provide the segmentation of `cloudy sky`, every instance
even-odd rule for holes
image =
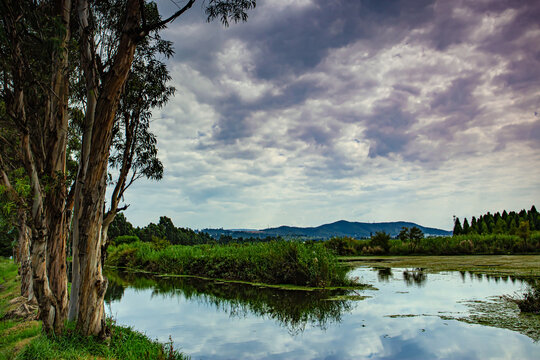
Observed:
[[[139,181],[126,195],[128,220],[139,226],[158,221],[160,215],[169,216],[178,227],[262,228],[281,225],[314,226],[342,219],[367,222],[404,220],[451,230],[453,214],[461,218],[495,211],[529,209],[533,204],[540,205],[540,20],[540,2],[532,0],[405,0],[401,1],[321,0],[257,0],[257,8],[250,12],[248,22],[225,28],[218,23],[206,23],[201,0],[162,34],[174,43],[176,54],[168,63],[177,93],[165,108],[155,112],[151,130],[158,136],[159,155],[166,169],[162,182]],[[160,0],[162,16],[170,15],[178,7],[170,0]]]

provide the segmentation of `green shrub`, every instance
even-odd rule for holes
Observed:
[[[390,235],[384,232],[376,232],[374,236],[371,238],[370,242],[370,246],[382,248],[384,252],[388,252],[390,248]]]

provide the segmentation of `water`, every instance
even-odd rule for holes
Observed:
[[[168,341],[170,335],[178,348],[195,359],[540,359],[540,345],[524,335],[508,330],[466,323],[445,318],[467,316],[471,310],[467,302],[487,299],[491,297],[522,292],[527,287],[523,281],[506,278],[495,278],[451,272],[428,274],[400,269],[375,269],[357,268],[349,274],[379,289],[354,292],[302,292],[233,285],[186,278],[152,280],[141,276],[109,273],[111,282],[107,297],[107,310],[120,324],[129,325],[162,342]]]

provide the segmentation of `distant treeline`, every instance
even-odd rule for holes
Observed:
[[[514,211],[508,212],[505,209],[502,213],[496,212],[494,215],[489,212],[477,218],[473,216],[470,222],[465,217],[462,225],[459,218],[455,218],[454,223],[453,235],[481,234],[485,235],[490,234],[502,234],[519,235],[520,232],[527,231],[540,231],[540,215],[537,211],[534,205],[527,211],[523,209],[519,213]]]
[[[465,218],[462,226],[459,217],[455,219],[453,236],[424,238],[424,234],[417,228],[403,228],[396,239],[391,239],[390,235],[384,232],[378,232],[368,240],[358,240],[346,237],[334,237],[324,244],[339,255],[372,255],[376,254],[403,255],[413,254],[424,255],[492,254],[540,253],[540,216],[534,206],[528,211],[522,210],[518,213],[513,211],[493,214],[487,213],[477,218],[472,217],[471,223]]]
[[[430,237],[413,240],[391,239],[387,233],[377,233],[369,240],[360,240],[344,237],[336,237],[324,242],[325,246],[331,249],[337,254],[343,256],[368,255],[463,255],[476,254],[481,255],[540,253],[540,231],[530,232],[525,239],[517,235],[501,234],[491,234],[485,235],[473,234],[442,237]]]
[[[246,238],[234,238],[229,235],[221,235],[219,239],[214,238],[205,232],[197,232],[188,228],[176,227],[173,223],[171,219],[165,216],[161,216],[157,224],[151,223],[144,227],[134,227],[121,212],[119,213],[111,224],[108,231],[108,236],[113,245],[119,245],[123,243],[131,243],[139,240],[144,242],[165,243],[169,243],[175,245],[223,244],[236,243],[268,242],[274,240],[281,240],[281,238],[271,237],[260,238],[256,237]]]

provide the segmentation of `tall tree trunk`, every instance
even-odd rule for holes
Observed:
[[[80,160],[75,187],[73,219],[72,228],[72,278],[71,295],[69,301],[69,306],[68,319],[72,321],[76,320],[79,312],[80,272],[81,257],[84,256],[84,252],[79,252],[79,224],[81,213],[81,206],[82,188],[88,167],[92,134],[94,123],[98,92],[98,73],[94,39],[90,30],[89,9],[89,5],[87,0],[79,0],[77,4],[77,10],[79,22],[79,26],[82,34],[80,47],[81,57],[81,63],[84,70],[86,85],[86,91],[87,99]]]
[[[20,266],[21,290],[21,296],[25,297],[30,302],[36,301],[35,300],[32,281],[32,273],[30,251],[30,230],[27,225],[27,218],[25,209],[19,207],[18,214],[18,233],[19,231],[17,249],[18,259]]]
[[[60,314],[56,310],[56,300],[51,291],[47,269],[47,242],[48,238],[46,217],[44,212],[43,203],[43,198],[38,175],[30,148],[29,140],[29,136],[25,135],[22,139],[25,166],[30,175],[30,179],[33,198],[32,209],[32,220],[31,224],[32,232],[31,255],[31,262],[33,283],[32,286],[38,302],[40,319],[42,320],[42,326],[44,331],[48,334],[55,333],[55,324],[59,323],[55,317]]]
[[[91,136],[90,151],[92,155],[88,159],[87,168],[82,182],[79,214],[75,214],[78,219],[78,254],[80,262],[80,280],[78,302],[77,329],[86,335],[104,335],[105,328],[104,305],[104,297],[108,281],[102,275],[102,258],[101,254],[103,242],[102,231],[107,169],[113,123],[124,83],[125,83],[133,60],[136,46],[136,31],[139,27],[141,12],[139,0],[128,0],[126,18],[113,64],[111,68],[103,80],[102,90],[98,97]],[[90,50],[95,52],[95,47]]]
[[[46,172],[54,181],[53,191],[46,195],[45,210],[47,215],[49,236],[48,243],[48,257],[47,268],[50,280],[50,287],[57,301],[57,313],[55,327],[57,332],[63,331],[64,322],[67,316],[68,305],[67,282],[67,253],[66,244],[68,228],[66,205],[67,192],[66,183],[66,157],[68,114],[68,95],[69,87],[67,74],[68,70],[68,54],[67,47],[70,35],[71,0],[56,0],[54,13],[62,21],[62,27],[59,31],[59,36],[61,43],[57,51],[53,52],[52,63],[52,77],[51,86],[53,91],[47,129],[50,144],[46,154]]]

